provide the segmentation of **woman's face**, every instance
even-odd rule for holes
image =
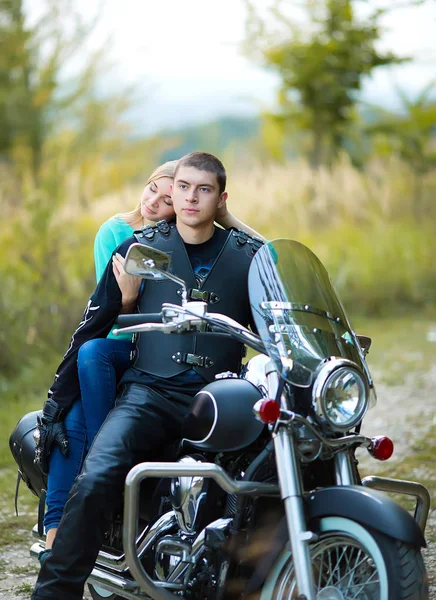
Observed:
[[[144,189],[141,200],[141,213],[144,219],[155,222],[163,219],[170,220],[174,217],[174,212],[170,189],[173,179],[169,177],[163,177],[151,182]]]

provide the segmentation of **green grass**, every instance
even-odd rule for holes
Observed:
[[[370,369],[374,372],[375,380],[391,386],[402,385],[409,374],[413,375],[415,383],[419,385],[429,372],[436,364],[436,342],[430,341],[433,330],[436,334],[436,315],[429,313],[425,314],[413,313],[408,315],[379,319],[360,318],[352,319],[352,325],[358,333],[370,336],[373,341],[367,359]]]
[[[4,548],[17,545],[23,545],[30,546],[32,539],[32,528],[37,523],[38,505],[38,500],[25,486],[21,488],[19,503],[19,516],[15,516],[14,506],[15,474],[13,469],[8,469],[2,472],[2,488],[0,492],[0,502],[3,509],[3,515],[0,515],[0,548]],[[0,563],[0,576],[2,572],[2,568]]]
[[[28,583],[24,583],[14,588],[14,593],[20,595],[25,595],[32,594],[34,586],[32,584]]]
[[[55,361],[52,357],[44,362],[38,360],[30,367],[25,368],[17,379],[9,380],[0,376],[0,392],[1,396],[0,413],[0,470],[15,465],[9,447],[9,437],[20,418],[30,411],[41,409],[47,397],[47,392],[53,380],[54,374],[58,365],[59,357]],[[0,494],[1,492],[1,480],[0,482]]]
[[[14,499],[17,477],[17,466],[11,454],[9,447],[9,437],[20,418],[29,412],[41,408],[47,396],[47,390],[52,380],[56,365],[52,361],[44,365],[39,363],[32,368],[24,370],[21,377],[13,381],[8,381],[0,378],[0,390],[2,394],[2,401],[0,407],[0,505],[4,515],[0,514],[0,547],[25,543],[29,545],[31,538],[31,530],[37,519],[38,499],[28,489],[21,480],[18,505],[20,515],[15,517]]]
[[[5,547],[13,545],[20,545],[31,541],[31,531],[35,523],[35,516],[23,515],[19,517],[14,516],[10,516],[1,521],[0,536],[0,547]]]
[[[29,564],[21,566],[16,566],[9,569],[10,574],[26,576],[33,575],[37,575],[39,571],[38,564],[36,563],[29,563]]]

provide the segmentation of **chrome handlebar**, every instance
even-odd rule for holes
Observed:
[[[114,329],[112,333],[116,336],[121,333],[140,333],[150,331],[159,331],[166,333],[203,332],[207,331],[212,332],[228,333],[243,343],[261,352],[265,352],[263,343],[260,337],[229,317],[218,313],[207,313],[207,302],[190,302],[183,306],[167,303],[162,304],[162,323],[144,323],[127,327]]]
[[[114,329],[113,332],[115,336],[121,333],[138,333],[150,331],[160,331],[166,333],[182,333],[188,331],[201,331],[202,326],[204,330],[204,323],[199,316],[205,314],[206,303],[200,302],[192,302],[192,308],[197,312],[188,311],[183,307],[165,302],[162,307],[162,323],[144,323],[127,327]]]
[[[188,330],[182,324],[168,323],[145,323],[123,328],[118,328],[114,329],[112,333],[116,336],[122,333],[138,333],[150,331],[160,331],[164,333],[172,333],[186,331]]]

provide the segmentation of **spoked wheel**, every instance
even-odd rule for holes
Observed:
[[[404,544],[346,519],[331,517],[320,521],[319,540],[311,548],[311,554],[316,596],[316,600],[426,600],[428,596],[427,580],[424,565],[419,551]],[[297,600],[298,594],[291,552],[283,551],[262,589],[261,600]]]

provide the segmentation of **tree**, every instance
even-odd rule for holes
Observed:
[[[366,129],[373,139],[374,144],[379,154],[394,154],[398,156],[410,165],[414,180],[414,208],[416,217],[424,217],[423,202],[423,178],[430,170],[436,166],[436,146],[435,142],[436,104],[434,93],[436,82],[432,80],[414,99],[410,99],[402,89],[396,89],[403,108],[398,112],[390,111],[384,108],[372,106],[373,121]]]
[[[21,183],[27,182],[27,186],[41,188],[48,192],[52,203],[62,198],[67,175],[73,173],[80,178],[91,172],[96,173],[103,168],[106,172],[109,164],[114,165],[117,172],[123,164],[131,177],[147,168],[146,151],[150,151],[151,161],[159,150],[151,151],[152,142],[132,141],[132,127],[124,117],[137,98],[135,89],[126,87],[103,93],[100,78],[103,73],[107,76],[108,68],[105,46],[92,51],[88,49],[87,43],[96,21],[85,19],[71,0],[43,0],[41,16],[35,24],[30,25],[22,0],[0,0],[0,162],[9,166]],[[132,150],[135,146],[138,158],[132,162]],[[101,193],[113,188],[114,177],[109,188],[96,190]],[[84,200],[85,184],[78,195]],[[127,164],[126,153],[130,162],[130,170]]]
[[[286,131],[294,129],[306,133],[307,149],[311,165],[315,168],[322,164],[329,164],[335,153],[344,146],[344,140],[348,129],[354,120],[357,95],[361,88],[364,77],[370,75],[375,68],[394,64],[405,60],[390,53],[377,50],[376,43],[381,36],[380,19],[383,11],[377,10],[364,19],[357,17],[352,0],[307,0],[299,5],[303,8],[307,23],[304,27],[289,19],[280,8],[282,3],[278,2],[273,8],[273,16],[280,29],[270,32],[265,22],[257,14],[251,3],[247,1],[249,9],[247,47],[249,53],[267,67],[277,71],[281,81],[278,97],[279,113],[268,115]]]
[[[79,76],[73,90],[68,94],[61,95],[61,72],[67,61],[83,43],[91,27],[86,25],[68,2],[47,0],[45,10],[36,24],[31,27],[28,25],[22,0],[1,0],[0,9],[0,57],[1,62],[0,95],[0,120],[2,135],[0,145],[2,159],[13,163],[26,155],[34,183],[37,183],[42,165],[44,144],[55,127],[59,111],[71,108],[78,96],[87,92],[95,82],[96,60],[92,57],[87,68]],[[73,31],[67,34],[62,24],[61,17],[74,23]]]
[[[42,14],[36,23],[30,24],[23,0],[0,0],[0,207],[2,214],[0,225],[0,307],[3,315],[0,336],[0,371],[11,378],[38,358],[48,363],[53,352],[59,356],[78,321],[87,298],[94,286],[92,243],[97,224],[87,210],[93,200],[109,192],[114,193],[127,183],[140,176],[143,182],[164,146],[159,140],[133,138],[133,128],[124,117],[135,99],[132,89],[121,89],[105,94],[101,93],[100,75],[108,73],[103,50],[87,51],[86,41],[95,23],[85,21],[72,0],[42,0]],[[120,211],[132,208],[121,206]]]

